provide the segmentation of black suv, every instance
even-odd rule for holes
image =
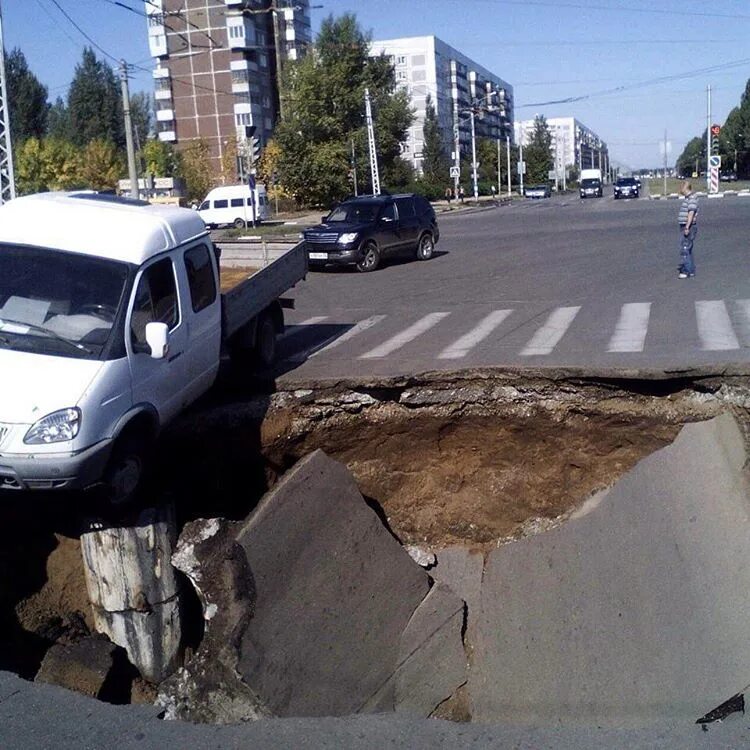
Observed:
[[[634,177],[621,177],[616,180],[614,187],[614,199],[623,198],[639,197],[639,191],[640,187]]]
[[[434,209],[424,197],[413,194],[363,196],[346,200],[324,217],[321,224],[304,230],[303,237],[311,266],[331,264],[354,265],[361,272],[374,271],[384,258],[406,252],[414,253],[419,260],[427,260],[432,257],[434,247],[439,239],[439,231]]]

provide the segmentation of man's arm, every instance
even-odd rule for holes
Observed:
[[[689,210],[685,227],[684,231],[685,235],[687,235],[693,222],[695,215],[695,210]]]

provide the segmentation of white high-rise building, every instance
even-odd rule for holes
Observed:
[[[457,128],[461,155],[471,155],[471,130],[468,109],[479,102],[492,106],[490,111],[483,111],[475,117],[476,138],[513,139],[513,88],[508,83],[435,36],[421,36],[375,41],[371,43],[371,55],[377,56],[382,54],[390,58],[395,69],[397,85],[406,89],[409,94],[412,107],[416,110],[415,119],[402,146],[403,154],[417,169],[421,169],[426,103],[428,93],[435,107],[447,155],[454,151],[455,133]]]
[[[609,158],[607,145],[600,136],[573,117],[559,117],[546,120],[552,139],[553,160],[561,178],[563,169],[573,167],[577,169],[600,168],[605,175],[609,167]],[[534,119],[514,122],[516,143],[527,145],[534,128]]]

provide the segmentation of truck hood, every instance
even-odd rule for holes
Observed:
[[[339,234],[358,232],[364,231],[372,227],[372,223],[365,223],[359,222],[355,223],[345,222],[332,222],[334,223],[319,224],[304,230],[305,235],[309,234],[313,235],[323,233],[337,232]]]
[[[53,411],[77,405],[90,383],[102,366],[102,361],[66,358],[0,349],[0,422],[26,424],[33,423]]]

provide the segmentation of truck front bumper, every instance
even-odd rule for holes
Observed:
[[[96,483],[101,479],[113,448],[113,441],[108,439],[75,453],[23,455],[15,454],[0,454],[0,490],[32,490],[83,489]]]

